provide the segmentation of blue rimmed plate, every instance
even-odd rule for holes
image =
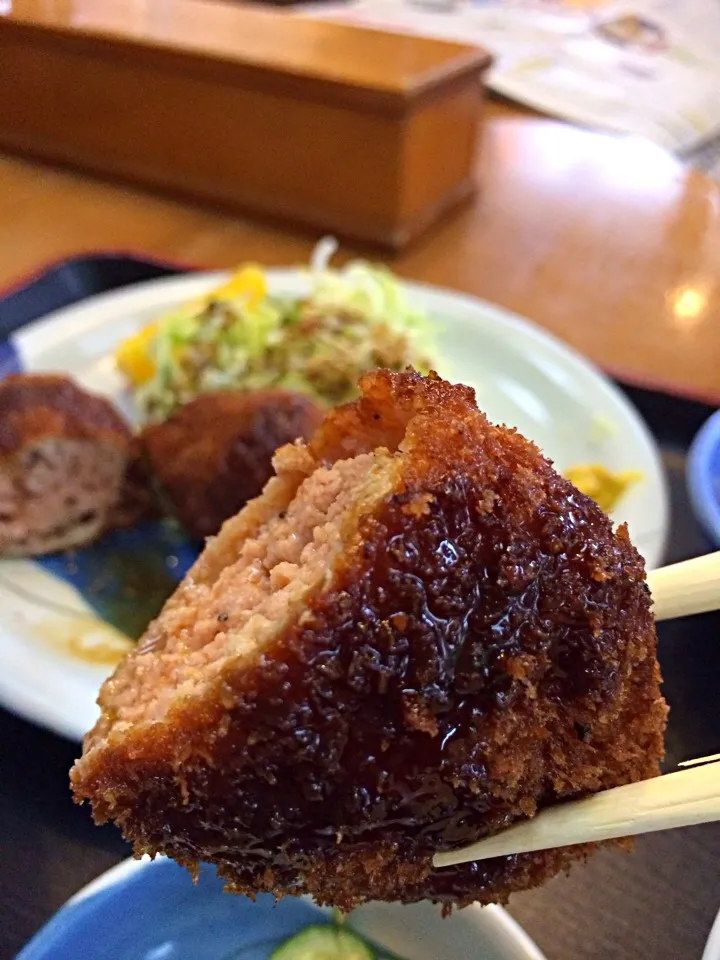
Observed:
[[[225,893],[212,868],[202,868],[197,886],[193,884],[188,873],[168,859],[124,861],[81,890],[43,927],[18,955],[17,960],[221,960],[266,960],[278,943],[308,924],[327,921],[330,912],[315,906],[309,898],[286,898],[275,904],[272,895],[259,895],[255,901]],[[378,947],[379,957],[383,947],[398,957],[420,960],[543,960],[543,955],[510,916],[500,907],[471,906],[442,920],[439,908],[427,903],[406,906],[377,903],[356,909],[349,917],[350,926]]]
[[[423,285],[406,284],[409,298],[436,320],[440,374],[475,387],[479,404],[492,420],[514,426],[544,449],[561,471],[573,463],[601,462],[611,470],[639,470],[643,478],[622,500],[613,519],[628,522],[633,540],[651,568],[661,560],[669,520],[665,477],[655,442],[634,408],[607,378],[576,352],[531,323],[483,301]],[[0,701],[2,705],[69,738],[79,739],[97,718],[96,690],[128,642],[102,617],[102,608],[117,600],[112,577],[104,577],[105,593],[82,590],[89,576],[106,563],[94,547],[67,561],[0,561],[0,660]],[[57,312],[14,333],[4,348],[6,369],[65,371],[88,389],[109,397],[131,417],[124,385],[112,358],[117,343],[146,323],[182,303],[202,295],[225,278],[225,274],[194,274],[151,281],[95,297]],[[170,581],[178,578],[192,558],[192,550],[170,531],[153,528],[117,535],[102,548],[114,564],[123,551],[130,557],[148,557],[152,551],[161,553],[160,573]],[[304,273],[294,270],[269,270],[269,289],[274,294],[301,295],[308,289]]]

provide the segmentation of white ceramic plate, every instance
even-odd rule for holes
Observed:
[[[272,895],[260,894],[253,904],[248,898],[226,894],[211,868],[202,868],[198,884],[194,887],[188,873],[170,861],[160,857],[154,861],[126,861],[113,868],[75,895],[19,954],[17,960],[213,960],[265,960],[278,943],[307,924],[326,921],[329,912],[314,905],[308,898],[283,898],[275,907]],[[542,954],[512,918],[501,907],[472,905],[442,920],[439,908],[426,902],[408,906],[379,903],[358,908],[349,915],[349,925],[374,944],[408,960],[541,960]]]
[[[628,522],[632,537],[651,568],[660,562],[668,525],[668,503],[665,480],[656,445],[637,413],[613,384],[577,353],[530,323],[477,299],[408,283],[410,297],[425,308],[438,323],[439,373],[475,387],[479,404],[494,421],[511,424],[537,443],[561,471],[573,463],[599,461],[615,470],[632,468],[641,471],[644,479],[622,500],[614,519]],[[0,704],[69,738],[80,738],[96,717],[95,696],[109,667],[82,661],[69,652],[62,636],[70,630],[96,631],[100,642],[108,628],[96,620],[76,589],[32,561],[0,561]],[[111,357],[117,342],[163,312],[210,289],[226,275],[218,273],[167,278],[99,296],[25,327],[11,339],[23,369],[65,371],[89,389],[108,396],[131,412],[123,398],[123,384]],[[269,270],[271,292],[300,295],[306,286],[299,271]]]
[[[701,960],[720,960],[720,913],[718,913],[712,928],[702,956]]]

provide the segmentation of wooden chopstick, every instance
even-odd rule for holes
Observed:
[[[457,850],[435,854],[433,864],[437,868],[483,859],[555,847],[605,840],[720,820],[720,762],[706,765],[603,791],[584,799],[561,804],[543,810],[535,817],[507,829],[498,834]]]
[[[707,764],[711,762],[720,761],[720,754],[715,754],[713,755],[686,760],[678,763],[678,768],[683,768]]]
[[[648,572],[648,583],[653,599],[653,611],[656,621],[665,620],[720,609],[720,551]]]

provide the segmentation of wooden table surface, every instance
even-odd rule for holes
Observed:
[[[488,111],[481,165],[482,190],[477,203],[392,262],[400,274],[474,293],[526,315],[567,340],[598,362],[636,381],[661,382],[683,393],[720,397],[720,188],[650,146],[602,137],[493,106]],[[0,159],[0,285],[9,286],[53,260],[86,251],[132,250],[197,265],[230,266],[249,257],[269,265],[304,262],[316,238],[7,157]],[[642,838],[633,856],[603,851],[585,868],[514,900],[512,910],[552,960],[698,960],[720,899],[720,829],[716,825]],[[87,811],[72,807],[65,774],[77,748],[0,711],[4,785],[0,791],[0,846],[4,845],[0,875],[0,956],[8,957],[75,889],[128,852],[113,830],[92,828]],[[682,623],[662,625],[661,658],[673,711],[668,743],[673,763],[684,755],[720,750],[720,718],[713,706],[720,674],[716,619],[687,630]],[[681,455],[670,448],[667,461],[674,489],[674,518],[687,517]],[[683,522],[676,530],[671,549],[677,558],[708,549],[698,532]]]
[[[598,363],[636,381],[660,382],[691,394],[720,397],[720,185],[647,144],[594,134],[543,118],[523,116],[501,105],[489,104],[480,161],[481,192],[475,203],[390,262],[401,275],[473,293],[523,314],[567,340]],[[196,265],[229,266],[248,258],[271,264],[292,264],[305,261],[316,237],[10,158],[0,158],[0,285],[7,285],[49,261],[82,251],[131,249]]]

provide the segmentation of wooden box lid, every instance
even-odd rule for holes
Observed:
[[[0,98],[0,142],[6,146],[243,209],[269,213],[366,239],[400,245],[423,225],[469,190],[470,169],[460,171],[449,156],[447,174],[430,176],[438,184],[412,187],[406,177],[429,177],[418,151],[444,152],[439,140],[432,146],[427,114],[435,104],[437,136],[454,131],[460,144],[474,143],[480,100],[480,77],[490,62],[489,54],[475,47],[315,21],[289,13],[246,5],[188,0],[13,0],[11,10],[0,18],[0,82],[13,96]],[[343,189],[363,193],[362,164],[339,162],[343,138],[349,151],[362,145],[367,152],[368,193],[385,195],[356,217],[348,200],[336,202]],[[315,191],[304,192],[303,183],[313,173],[339,182],[328,186],[327,210]],[[199,155],[214,150],[234,153],[234,163],[200,162]],[[288,157],[280,157],[277,147],[282,142],[304,176],[293,175]],[[400,209],[410,193],[424,209]],[[444,160],[427,158],[440,174]]]

